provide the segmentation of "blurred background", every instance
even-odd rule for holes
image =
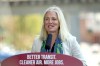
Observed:
[[[81,47],[82,51],[83,54],[87,62],[88,66],[100,66],[100,0],[0,0],[0,62],[7,58],[8,57],[18,54],[29,52],[31,52],[31,50],[34,38],[37,35],[39,35],[41,28],[43,18],[43,14],[45,10],[49,7],[53,5],[55,5],[59,6],[62,10],[66,19],[67,24],[71,34],[77,37],[77,41],[78,41]]]

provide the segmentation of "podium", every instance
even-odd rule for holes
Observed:
[[[83,66],[82,62],[79,60],[71,56],[61,54],[49,53],[24,53],[26,54],[21,54],[13,56],[12,56],[8,58],[3,61],[2,60],[1,66]]]

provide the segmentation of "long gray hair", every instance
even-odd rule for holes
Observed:
[[[59,34],[62,40],[63,41],[67,39],[69,34],[69,31],[67,26],[66,21],[62,12],[60,8],[56,6],[52,6],[54,7],[50,7],[45,11],[44,16],[45,19],[45,15],[48,11],[52,11],[56,13],[58,17],[58,19],[60,23],[60,25]],[[43,23],[40,36],[40,38],[39,36],[40,40],[46,40],[47,36],[47,32],[44,26],[44,21],[43,19]]]

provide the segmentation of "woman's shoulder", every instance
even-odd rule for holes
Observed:
[[[69,34],[68,37],[64,42],[64,44],[68,45],[69,46],[77,45],[78,44],[78,40],[77,42],[76,37],[71,34]]]
[[[39,52],[42,44],[42,42],[39,38],[39,36],[35,36],[33,43],[32,50],[32,52]]]
[[[71,34],[68,34],[67,37],[63,42],[64,44],[69,45],[73,43],[76,39],[76,37]]]
[[[43,44],[42,43],[42,39],[41,41],[39,36],[35,36],[33,44],[38,46],[39,45]]]
[[[67,40],[68,41],[72,41],[76,40],[76,37],[71,34],[69,34]]]
[[[77,39],[76,41],[76,37],[70,34],[68,37],[69,38],[65,41],[64,42],[63,44],[66,46],[69,46],[71,48],[79,45]]]
[[[38,35],[37,34],[34,38],[34,40],[41,40],[39,38],[41,37]]]
[[[40,37],[38,34],[36,37],[35,35],[34,42],[41,42]]]

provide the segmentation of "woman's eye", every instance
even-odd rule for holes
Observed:
[[[54,19],[51,20],[58,20],[54,18]]]
[[[48,18],[44,19],[47,20],[48,20]]]

